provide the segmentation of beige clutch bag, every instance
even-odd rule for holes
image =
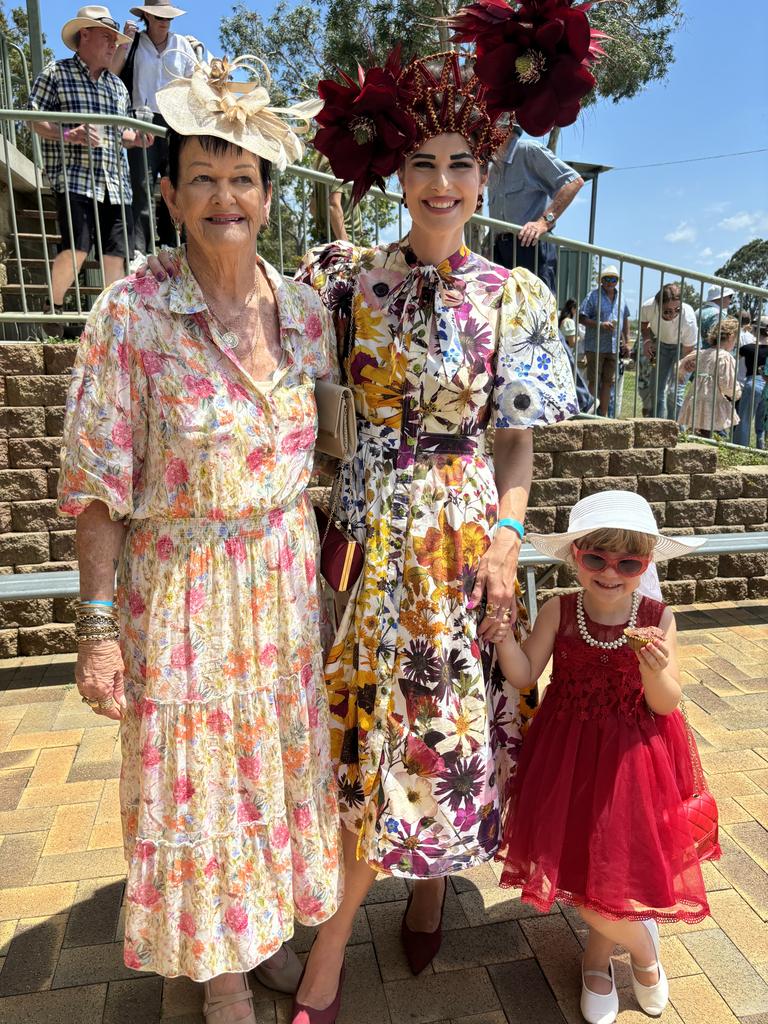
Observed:
[[[353,393],[349,387],[322,380],[315,380],[315,394],[318,416],[318,431],[316,445],[316,451],[346,462],[353,458],[357,445],[357,431]]]

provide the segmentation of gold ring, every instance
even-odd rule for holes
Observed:
[[[486,607],[486,615],[490,617],[495,617],[497,609],[496,604],[488,603]]]
[[[89,707],[94,708],[99,706],[100,702],[96,699],[89,698],[85,696],[82,696],[82,702],[86,703]]]
[[[115,704],[114,698],[110,696],[106,699],[100,700],[97,703],[98,707],[102,709],[108,709],[112,708]]]
[[[511,609],[507,608],[504,612],[501,620],[505,623],[509,623],[512,619],[512,613]]]

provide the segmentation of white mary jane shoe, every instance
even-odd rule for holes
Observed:
[[[636,999],[642,1010],[647,1014],[655,1017],[660,1016],[668,1003],[669,995],[669,987],[667,978],[659,958],[660,948],[658,926],[654,920],[645,920],[641,922],[649,932],[653,943],[656,959],[654,963],[648,966],[639,966],[631,960],[632,976],[632,985]],[[635,978],[635,972],[647,972],[658,970],[659,974],[658,982],[650,986],[643,985]]]
[[[582,963],[582,987],[580,1005],[582,1015],[589,1024],[611,1024],[617,1017],[619,1006],[619,1001],[615,983],[612,963],[609,959],[609,973],[593,970],[584,970]],[[607,994],[596,993],[587,987],[586,979],[591,976],[603,978],[611,982],[611,991]]]

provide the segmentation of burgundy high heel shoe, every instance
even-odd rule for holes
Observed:
[[[336,993],[332,1002],[324,1009],[317,1009],[301,1003],[294,996],[291,1018],[291,1024],[335,1024],[340,1009],[341,997],[345,974],[345,964],[343,963],[341,969]],[[302,972],[297,991],[300,986],[304,976],[304,970]]]
[[[409,928],[406,921],[413,894],[413,890],[409,895],[401,926],[401,940],[408,963],[413,974],[418,975],[429,965],[439,951],[442,940],[442,924],[448,881],[446,876],[440,916],[440,921],[437,928],[432,932],[415,931]]]

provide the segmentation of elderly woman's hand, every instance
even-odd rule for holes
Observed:
[[[136,277],[140,279],[151,274],[159,283],[169,278],[175,278],[178,274],[181,265],[170,251],[160,250],[156,256],[148,254],[146,258],[146,264],[138,268],[135,273]]]
[[[75,675],[76,684],[81,696],[88,700],[101,702],[101,706],[91,704],[92,710],[96,713],[117,721],[122,718],[126,705],[124,694],[124,665],[119,644],[116,640],[83,641],[79,644]]]
[[[479,636],[491,642],[497,643],[503,640],[516,618],[517,611],[515,590],[517,566],[521,542],[515,531],[504,529],[498,532],[479,564],[475,585],[468,607],[474,607],[481,599],[484,591],[486,598],[486,613],[478,629]]]

